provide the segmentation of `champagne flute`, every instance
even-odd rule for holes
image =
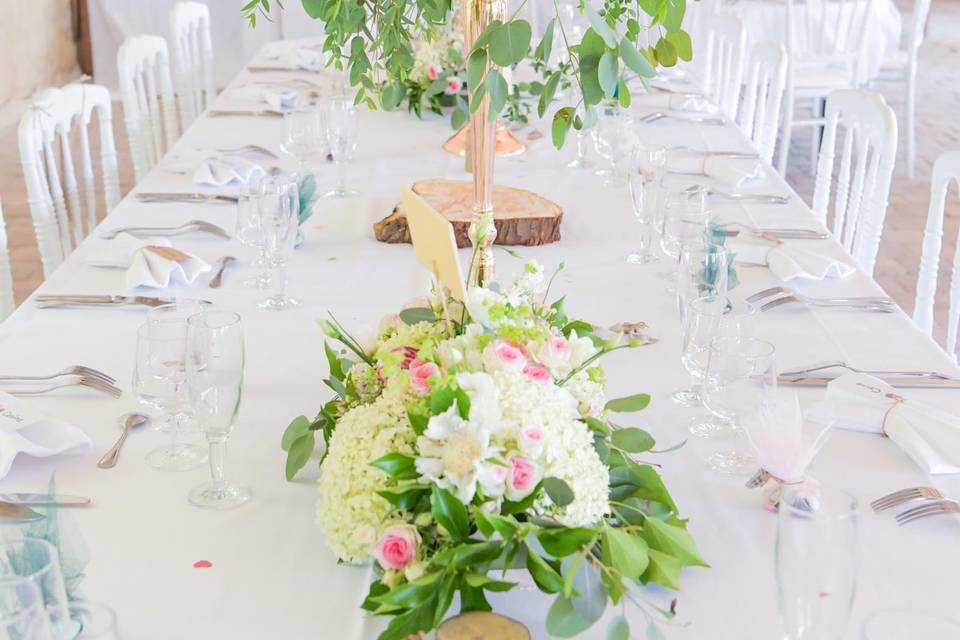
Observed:
[[[307,108],[305,109],[296,109],[284,112],[283,117],[284,133],[280,147],[283,151],[297,159],[300,173],[306,173],[308,162],[315,158],[324,145],[325,139],[320,112],[315,108]]]
[[[10,576],[2,576],[0,580],[0,638],[7,638],[11,640],[55,640],[50,626],[50,619],[44,605],[43,597],[37,584],[27,578]]]
[[[257,256],[250,264],[260,271],[256,274],[242,283],[244,287],[261,289],[269,286],[268,262],[262,240],[262,234],[260,226],[259,203],[263,190],[262,181],[258,179],[254,183],[241,185],[238,200],[236,231],[236,237],[240,244],[256,251]]]
[[[186,408],[187,398],[185,384],[185,335],[182,329],[171,323],[152,324],[148,322],[138,327],[133,378],[133,388],[139,403],[168,423],[167,429],[170,435],[170,444],[150,451],[146,457],[147,463],[154,468],[165,471],[184,471],[198,467],[206,461],[206,455],[202,448],[182,442],[182,418]]]
[[[299,229],[299,198],[296,178],[286,177],[276,177],[265,182],[262,196],[259,202],[260,224],[263,244],[271,270],[270,281],[275,293],[259,304],[260,308],[277,311],[286,309],[299,305],[299,300],[287,296],[285,292],[288,261],[292,255]]]
[[[48,635],[43,635],[42,629],[44,625],[23,619],[20,621],[29,622],[27,627],[33,632],[38,632],[42,635],[27,635],[23,637],[37,639],[46,638],[57,639],[72,638],[72,626],[68,609],[68,603],[59,555],[56,548],[47,541],[34,538],[23,538],[18,540],[0,544],[0,582],[9,586],[22,596],[30,596],[25,592],[31,590],[27,587],[17,588],[13,583],[28,582],[36,588],[40,598],[40,603],[29,604],[23,599],[14,611],[22,607],[24,615],[27,610],[37,606],[43,611],[48,622]],[[7,609],[7,603],[1,603],[0,610]],[[24,616],[33,621],[35,615]]]
[[[612,103],[600,108],[597,123],[593,130],[596,152],[609,163],[609,167],[597,170],[596,175],[604,178],[604,186],[623,186],[630,153],[635,143],[635,135],[632,118],[630,111],[622,108],[616,104]]]
[[[665,172],[667,156],[665,147],[653,145],[637,145],[632,152],[628,183],[634,215],[640,225],[640,238],[638,252],[632,253],[627,257],[627,262],[638,264],[650,264],[659,262],[659,257],[651,250],[652,238],[659,208],[659,199],[660,183]]]
[[[776,582],[780,614],[786,640],[839,640],[843,637],[855,596],[857,567],[857,536],[858,504],[856,499],[848,493],[832,488],[787,487],[779,503],[775,550]],[[910,635],[911,638],[928,638],[923,635]]]
[[[187,369],[187,385],[191,402],[201,431],[209,443],[209,457],[212,480],[193,489],[189,495],[190,503],[199,507],[223,510],[241,506],[253,496],[248,487],[225,480],[224,468],[227,443],[240,407],[244,376],[244,340],[240,315],[226,311],[208,311],[193,316],[188,320],[187,349],[189,355]]]
[[[743,432],[738,423],[744,415],[755,410],[775,395],[776,385],[775,347],[771,343],[754,338],[737,336],[733,337],[716,337],[710,342],[703,383],[703,404],[710,412],[727,422],[734,445],[729,449],[713,453],[706,460],[708,467],[720,473],[737,475],[754,471],[754,460],[737,446]]]
[[[352,159],[357,147],[357,140],[359,129],[359,112],[352,99],[344,96],[325,98],[323,110],[325,116],[327,140],[330,154],[334,163],[337,167],[338,182],[336,187],[323,195],[329,197],[343,198],[357,195],[358,191],[346,188],[346,166]]]

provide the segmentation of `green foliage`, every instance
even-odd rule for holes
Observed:
[[[433,518],[442,526],[455,541],[462,541],[470,534],[470,526],[466,508],[463,503],[447,490],[433,484],[431,500]]]
[[[433,322],[437,319],[435,314],[430,308],[408,308],[403,310],[399,314],[400,318],[405,324],[410,325],[416,324],[420,322]]]
[[[651,399],[649,394],[642,394],[642,393],[626,397],[614,399],[607,402],[605,408],[610,411],[623,413],[624,412],[636,412],[645,409],[649,404]]]

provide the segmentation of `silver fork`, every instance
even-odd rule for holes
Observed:
[[[80,386],[92,389],[101,392],[114,398],[119,398],[122,394],[122,390],[99,379],[78,375],[64,376],[64,381],[36,389],[29,389],[7,390],[7,393],[17,396],[36,396],[51,392],[58,389],[75,386]]]
[[[113,384],[117,381],[112,377],[98,370],[88,367],[80,365],[76,365],[65,368],[57,373],[45,376],[22,376],[0,375],[0,381],[43,381],[69,375],[78,375],[100,380],[109,384]]]
[[[910,501],[919,500],[938,500],[944,497],[940,491],[932,487],[913,487],[891,493],[875,500],[870,504],[871,508],[878,513],[884,510],[895,507]]]
[[[660,111],[658,111],[638,118],[637,122],[648,123],[648,124],[663,119],[670,118],[695,123],[708,125],[721,126],[727,124],[726,119],[719,117],[688,116],[686,115],[670,114]]]
[[[951,379],[951,376],[934,371],[904,371],[882,370],[866,370],[855,367],[843,361],[832,361],[812,365],[807,368],[781,372],[782,375],[796,376],[800,376],[832,368],[841,368],[852,372],[863,373],[876,376],[898,376],[919,377],[935,379]]]
[[[943,499],[931,502],[927,502],[911,508],[897,515],[896,520],[900,526],[925,517],[946,514],[960,514],[960,503],[951,499]]]
[[[771,308],[787,302],[801,301],[811,304],[825,306],[843,306],[872,305],[888,307],[891,312],[895,306],[894,301],[887,297],[863,297],[841,298],[814,298],[801,294],[791,288],[780,286],[774,286],[756,293],[746,298],[747,302],[758,303],[762,300],[770,298],[776,298],[780,300],[772,300],[763,306]]]
[[[231,153],[252,152],[256,152],[278,160],[277,154],[261,146],[252,144],[249,144],[233,148],[221,148],[215,150],[221,153]]]

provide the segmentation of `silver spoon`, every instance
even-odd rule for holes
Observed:
[[[120,450],[130,432],[134,429],[149,422],[150,418],[146,415],[135,413],[128,413],[121,417],[124,424],[122,433],[117,441],[114,445],[100,460],[97,466],[104,469],[115,467]]]
[[[219,288],[221,284],[223,274],[226,267],[229,263],[237,259],[232,256],[224,256],[219,259],[219,267],[210,281],[208,286],[211,288]]]

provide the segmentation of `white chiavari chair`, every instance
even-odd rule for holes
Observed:
[[[213,102],[216,94],[214,82],[213,56],[210,32],[210,18],[208,6],[198,2],[177,2],[170,11],[171,44],[174,74],[176,80],[177,102],[180,115],[181,130],[185,130],[190,123]]]
[[[730,13],[717,13],[706,18],[706,49],[703,77],[704,90],[717,104],[724,113],[731,117],[736,117],[740,96],[745,58],[746,34],[742,21],[736,16]]]
[[[143,35],[127,38],[118,51],[118,63],[119,83],[128,140],[134,166],[135,179],[139,182],[179,137],[170,75],[167,43],[162,37]]]
[[[745,89],[739,112],[738,123],[754,144],[763,160],[768,163],[772,161],[781,114],[782,100],[786,81],[787,65],[786,51],[782,44],[771,42],[762,42],[754,45],[747,65]]]
[[[956,182],[960,189],[960,151],[950,151],[942,154],[935,161],[932,172],[930,200],[917,285],[913,318],[916,325],[928,335],[932,334],[934,319],[934,305],[936,293],[944,223],[944,215],[947,193],[951,182]],[[957,361],[957,339],[960,322],[960,235],[959,233],[957,247],[953,260],[949,301],[946,350],[953,359]]]
[[[916,149],[915,126],[916,74],[919,49],[923,41],[931,4],[931,0],[914,0],[911,23],[905,39],[899,48],[886,56],[880,69],[880,81],[902,82],[906,92],[906,119],[907,161],[908,177],[913,179],[915,171]]]
[[[865,33],[873,0],[787,0],[785,25],[788,59],[788,72],[784,103],[784,118],[781,130],[778,171],[785,175],[793,128],[807,126],[812,127],[811,140],[811,175],[813,171],[821,130],[825,120],[820,114],[822,101],[834,90],[861,87],[864,83],[860,62],[865,56]],[[796,119],[795,112],[798,101],[809,101],[812,116],[807,119]]]
[[[18,131],[20,158],[27,190],[28,203],[33,221],[45,276],[49,275],[97,224],[97,196],[89,133],[89,128],[94,112],[97,116],[103,191],[104,213],[109,212],[120,200],[116,150],[113,135],[110,93],[102,86],[83,84],[72,84],[60,89],[47,89],[34,96],[34,104],[21,119]],[[75,134],[80,142],[75,153],[72,147],[72,138]],[[75,166],[79,160],[80,184]]]
[[[0,201],[0,323],[15,309],[13,290],[13,282],[9,258],[7,236],[3,214],[2,203]]]
[[[824,133],[818,162],[812,211],[825,224],[832,200],[832,230],[834,235],[867,273],[872,276],[883,229],[897,149],[897,122],[893,111],[878,93],[861,90],[836,90],[827,97]],[[836,148],[842,144],[841,156],[836,183],[836,196],[831,199]]]

